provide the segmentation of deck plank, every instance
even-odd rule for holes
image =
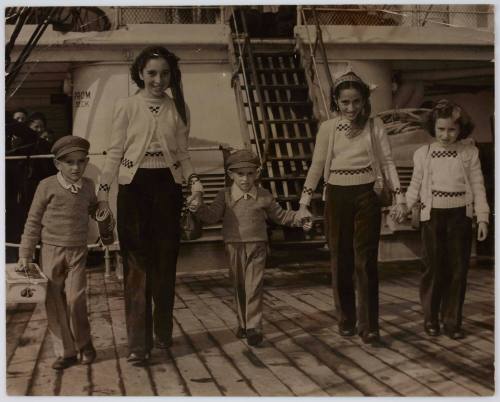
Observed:
[[[128,354],[122,283],[113,276],[105,279],[102,267],[88,269],[88,305],[93,339],[99,357],[90,368],[78,365],[63,371],[52,370],[51,365],[55,359],[43,305],[7,305],[6,322],[7,392],[13,395],[57,396],[62,395],[161,396],[362,396],[490,396],[494,394],[494,269],[471,269],[464,308],[465,339],[457,341],[444,337],[430,338],[425,334],[418,292],[419,267],[417,263],[402,264],[382,265],[380,272],[380,320],[383,345],[378,348],[363,344],[359,337],[343,338],[339,337],[332,296],[329,270],[325,265],[297,266],[266,270],[264,286],[264,341],[261,347],[252,348],[235,336],[237,324],[232,287],[227,270],[199,273],[183,273],[178,276],[174,314],[174,345],[168,350],[153,349],[150,365],[138,368],[125,361]]]
[[[288,388],[294,390],[290,383],[302,384],[305,389],[310,389],[311,394],[328,395],[320,391],[317,385],[304,376],[295,368],[286,366],[286,357],[278,351],[273,349],[265,350],[265,348],[244,348],[242,351],[242,356],[253,356],[253,358],[257,357],[261,364],[268,366],[275,376]],[[193,311],[198,311],[203,310],[202,302],[215,297],[212,293],[210,298],[206,296],[211,293],[203,284],[198,282],[197,285],[198,288],[205,288],[203,292],[204,297],[200,297],[198,303],[193,299]],[[225,329],[229,334],[233,336],[234,341],[239,342],[234,336],[229,327],[225,327]],[[214,312],[209,317],[211,322],[215,321]],[[262,359],[270,359],[272,363],[268,364]],[[285,363],[285,370],[280,366]],[[219,330],[224,330],[224,328],[218,327]],[[211,314],[206,311],[204,309],[205,314]]]
[[[127,336],[125,320],[124,303],[121,282],[110,280],[106,282],[106,287],[108,294],[108,300],[113,337],[117,355],[116,368],[119,374],[121,387],[123,390],[119,393],[128,396],[154,396],[155,394],[148,371],[146,367],[138,367],[127,362],[126,358],[128,354],[127,343]]]
[[[486,381],[476,375],[474,371],[469,369],[471,362],[463,361],[460,357],[450,353],[444,352],[440,346],[433,343],[427,336],[422,333],[415,332],[415,325],[422,327],[413,321],[409,321],[402,317],[403,313],[403,309],[392,309],[392,318],[386,314],[381,315],[381,329],[387,332],[391,335],[389,343],[393,346],[396,338],[403,341],[399,344],[404,347],[398,351],[409,357],[419,360],[425,367],[429,362],[431,368],[437,367],[440,373],[453,380],[458,384],[479,395],[489,395],[491,392],[487,384],[492,382],[486,378]],[[318,292],[321,296],[328,300],[328,296],[323,292]],[[387,311],[387,302],[383,308]],[[455,396],[461,395],[458,393],[451,394]]]
[[[357,343],[368,352],[376,355],[379,359],[383,360],[414,378],[422,384],[426,385],[439,395],[443,395],[443,388],[440,383],[449,382],[449,379],[442,375],[439,371],[422,364],[421,356],[414,358],[409,358],[408,355],[403,353],[400,348],[404,343],[392,339],[382,348],[374,348],[365,345],[360,342]],[[331,315],[331,308],[328,298],[315,294],[307,300],[325,313]],[[478,395],[463,387],[458,383],[453,383],[452,385],[460,395],[469,395],[471,396]],[[381,330],[382,337],[386,337],[385,325],[382,325]]]
[[[172,356],[175,360],[179,371],[187,388],[191,396],[220,396],[223,395],[215,383],[209,371],[197,355],[189,341],[187,336],[182,328],[182,324],[179,323],[179,311],[184,309],[175,309],[173,331],[174,343],[170,350]]]
[[[18,344],[7,368],[7,375],[10,379],[7,383],[7,391],[8,395],[26,395],[36,364],[41,347],[41,340],[45,335],[47,328],[46,315],[44,303],[38,303],[35,308],[26,327],[22,335],[19,339]]]
[[[120,375],[120,371],[117,362],[117,354],[113,332],[113,328],[107,292],[107,285],[103,272],[94,272],[89,273],[89,287],[92,291],[88,292],[89,309],[93,344],[98,352],[96,361],[90,367],[89,377],[91,384],[90,392],[92,396],[103,396],[124,395],[124,389]]]
[[[337,353],[350,360],[356,365],[367,372],[372,378],[378,380],[388,388],[387,392],[398,395],[432,395],[429,389],[405,374],[396,370],[381,360],[368,353],[356,343],[337,336],[336,332],[332,327],[332,320],[328,316],[321,312],[317,308],[304,303],[289,293],[279,290],[269,292],[297,310],[297,319],[304,323],[308,322],[312,325],[315,324],[314,320],[326,321],[327,325],[322,328],[318,328],[315,332],[315,336],[332,348],[337,348]]]

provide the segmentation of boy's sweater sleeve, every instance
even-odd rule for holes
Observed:
[[[269,194],[269,200],[268,204],[266,208],[266,213],[269,219],[276,223],[280,225],[289,226],[299,226],[299,224],[296,220],[296,216],[297,212],[295,211],[283,209],[275,199]]]
[[[219,191],[214,200],[210,205],[202,204],[196,212],[195,214],[197,218],[201,221],[206,224],[213,224],[219,222],[223,218],[225,210],[225,189]]]
[[[43,181],[42,181],[37,188],[29,211],[21,241],[18,257],[32,259],[34,254],[36,246],[40,241],[42,226],[42,219],[48,203],[49,199],[47,192],[47,187]]]
[[[300,200],[300,204],[309,205],[312,198],[312,195],[317,186],[320,179],[323,174],[327,157],[329,138],[332,131],[331,120],[323,122],[319,128],[316,138],[312,159],[304,185]]]
[[[419,195],[422,184],[424,172],[424,168],[425,158],[423,158],[423,151],[426,147],[421,147],[414,152],[413,161],[414,165],[413,170],[411,181],[406,193],[406,200],[408,208],[411,209],[419,199]]]
[[[483,176],[479,156],[478,148],[474,146],[473,148],[470,169],[470,175],[469,179],[474,199],[474,207],[478,222],[482,222],[489,223],[489,216],[490,210],[487,202]]]
[[[380,152],[380,165],[386,176],[390,181],[392,189],[395,193],[397,203],[405,203],[405,198],[403,192],[402,194],[398,173],[392,157],[392,152],[390,144],[383,122],[378,118],[374,118],[374,133],[378,141]]]
[[[117,174],[124,152],[124,146],[127,135],[127,129],[129,124],[127,110],[127,99],[120,99],[115,102],[113,113],[110,143],[106,152],[106,157],[99,184],[100,183],[97,195],[97,199],[100,201],[108,201],[109,189]]]

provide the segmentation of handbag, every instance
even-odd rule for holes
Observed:
[[[196,218],[195,214],[188,209],[186,205],[184,205],[183,210],[181,214],[181,219],[180,223],[181,227],[181,240],[195,240],[201,237],[202,231],[202,226],[200,221]]]
[[[369,125],[370,123],[370,134],[372,146],[373,154],[375,159],[376,179],[374,185],[374,190],[378,197],[382,207],[388,207],[393,205],[393,192],[392,192],[389,180],[386,177],[382,168],[380,164],[380,156],[378,143],[375,138],[373,130],[374,125],[373,118],[370,118]]]

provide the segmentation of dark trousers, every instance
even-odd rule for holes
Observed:
[[[331,258],[332,280],[333,293],[340,326],[355,327],[356,323],[360,334],[370,331],[378,331],[378,268],[377,263],[381,221],[381,209],[379,200],[373,189],[373,184],[351,186],[341,186],[327,185],[325,213],[326,231],[328,238]],[[357,290],[357,310],[356,312],[355,283]]]
[[[117,206],[117,226],[124,268],[124,296],[129,352],[144,353],[149,351],[153,344],[153,326],[155,336],[162,341],[168,341],[172,335],[173,311],[175,291],[176,265],[180,239],[180,216],[182,205],[182,196],[181,185],[176,184],[169,169],[139,169],[130,184],[119,186]]]
[[[464,302],[472,239],[472,226],[471,219],[466,216],[465,206],[461,208],[439,209],[432,209],[429,221],[422,222],[421,233],[423,246],[423,255],[424,271],[422,275],[420,287],[420,295],[425,322],[439,323],[439,312],[445,328],[450,331],[461,328],[462,318],[462,308]]]

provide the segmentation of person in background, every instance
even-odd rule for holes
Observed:
[[[96,352],[92,343],[87,310],[86,285],[86,271],[87,243],[90,215],[94,218],[97,205],[95,186],[92,180],[83,176],[89,160],[88,156],[89,142],[81,137],[73,136],[64,136],[55,143],[52,149],[55,158],[54,163],[58,171],[57,175],[51,176],[41,181],[37,188],[26,222],[20,245],[18,269],[25,270],[34,255],[36,245],[41,241],[40,262],[41,268],[48,278],[46,304],[48,327],[52,336],[56,359],[52,366],[55,370],[61,370],[78,363],[78,352],[82,364],[89,365],[96,359]]]
[[[333,295],[338,315],[339,332],[341,336],[350,337],[358,333],[364,343],[377,344],[379,340],[378,250],[381,225],[381,203],[373,188],[382,170],[395,197],[394,215],[397,219],[406,215],[407,211],[397,172],[392,157],[390,146],[384,126],[380,119],[371,117],[370,88],[356,73],[349,71],[336,78],[331,89],[331,108],[338,116],[322,123],[317,134],[311,165],[308,172],[300,201],[299,218],[312,216],[307,207],[322,175],[326,185],[325,226],[331,257]],[[358,294],[357,310],[356,305],[355,289]]]
[[[290,226],[303,226],[305,230],[311,229],[311,222],[302,222],[297,220],[295,211],[283,210],[268,190],[256,185],[258,177],[259,159],[251,152],[247,150],[239,150],[229,156],[226,163],[227,173],[233,183],[230,187],[220,190],[212,204],[208,205],[202,204],[196,212],[196,216],[204,223],[211,224],[223,220],[223,227],[222,232],[227,253],[230,263],[238,321],[238,328],[236,334],[237,338],[246,338],[249,346],[257,346],[263,341],[262,328],[263,281],[267,255],[268,241],[266,219],[270,219],[278,224]]]
[[[118,177],[117,226],[124,269],[124,285],[125,309],[129,352],[128,361],[136,365],[142,365],[148,362],[153,345],[162,350],[171,347],[177,259],[180,241],[180,220],[183,201],[182,194],[182,181],[186,179],[192,194],[187,203],[195,205],[200,203],[203,189],[199,177],[195,174],[188,150],[189,112],[184,100],[178,58],[163,46],[151,46],[142,50],[131,66],[131,77],[140,89],[134,95],[117,101],[113,112],[111,137],[98,188],[99,212],[109,210],[108,197],[112,182]],[[172,97],[167,94],[167,90],[171,91]]]
[[[424,315],[424,329],[429,336],[440,336],[440,320],[442,321],[444,333],[452,339],[460,339],[464,337],[462,326],[462,312],[466,288],[472,240],[472,220],[474,212],[477,217],[477,241],[484,241],[488,234],[489,210],[479,156],[478,148],[468,140],[474,126],[467,112],[460,106],[447,100],[442,100],[436,103],[429,117],[428,131],[436,139],[434,143],[420,147],[414,154],[414,168],[412,178],[406,196],[408,207],[412,208],[419,200],[421,204],[421,211],[420,215],[424,270],[420,285],[420,297]]]
[[[42,133],[46,130],[47,124],[46,118],[44,114],[40,112],[33,112],[29,117],[27,122],[29,127],[34,131],[41,137]]]
[[[6,156],[5,167],[6,236],[7,243],[20,244],[23,227],[36,189],[40,180],[58,173],[50,157],[41,159],[35,158],[28,158],[32,155],[50,154],[50,149],[45,141],[41,140],[36,132],[29,128],[27,124],[15,120],[12,114],[6,112],[5,137],[5,152]],[[7,247],[7,262],[17,261],[18,257],[17,249],[13,247]],[[8,159],[15,156],[17,159]]]
[[[28,113],[26,109],[22,108],[16,108],[12,113],[12,115],[13,119],[21,123],[26,123],[28,119]]]

